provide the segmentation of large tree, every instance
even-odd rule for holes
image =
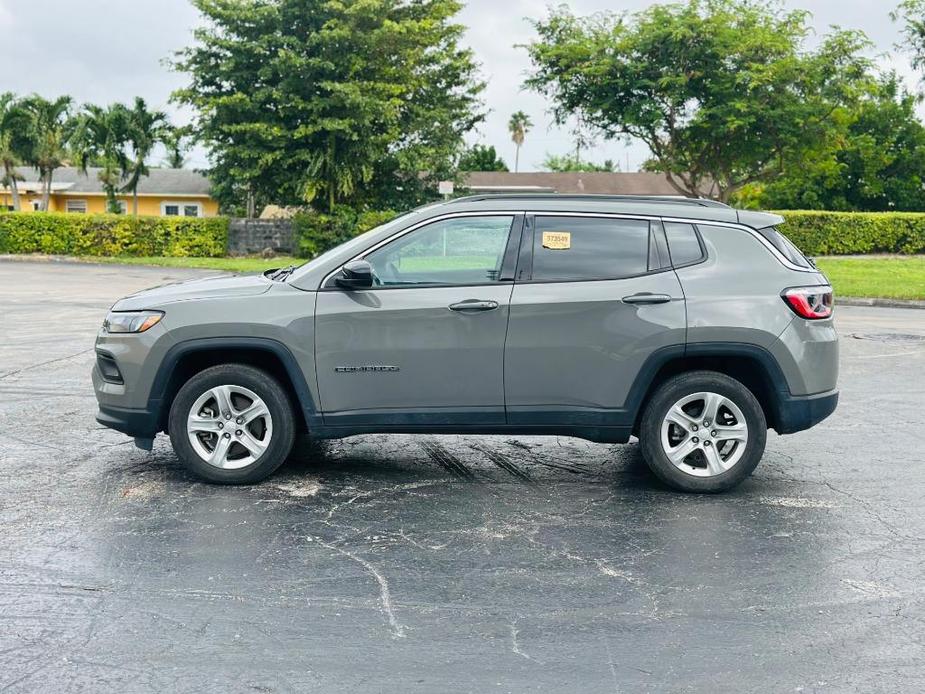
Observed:
[[[656,167],[665,173],[673,187],[682,194],[699,195],[711,188],[715,196],[724,201],[750,182],[770,180],[832,135],[832,112],[855,96],[867,80],[868,62],[859,54],[868,44],[860,32],[833,31],[813,50],[803,44],[809,32],[805,11],[784,12],[779,3],[747,0],[689,0],[685,3],[656,5],[632,15],[599,14],[588,18],[575,17],[566,9],[555,10],[546,20],[534,23],[540,37],[527,47],[535,69],[526,84],[552,98],[559,123],[575,116],[607,137],[630,136],[642,140],[651,150]]]
[[[41,206],[42,211],[48,211],[54,171],[66,163],[69,140],[73,132],[74,121],[71,117],[72,98],[68,96],[63,96],[51,101],[35,94],[23,99],[22,106],[27,116],[26,125],[26,135],[28,142],[25,159],[26,163],[38,169],[43,186]]]
[[[482,88],[471,52],[458,44],[464,28],[452,21],[462,5],[456,0],[192,0],[206,21],[195,33],[196,44],[178,54],[175,66],[190,75],[190,85],[176,94],[178,100],[197,109],[197,134],[211,152],[215,193],[227,203],[239,203],[245,194],[262,203],[294,204],[309,201],[328,210],[341,202],[367,201],[372,191],[380,198],[396,191],[420,191],[422,171],[434,176],[445,175],[462,146],[462,136],[482,118],[478,96]]]
[[[901,88],[895,75],[889,75],[873,86],[870,92],[853,109],[843,109],[835,118],[841,125],[838,136],[829,141],[828,146],[802,165],[789,168],[781,177],[766,185],[759,184],[756,190],[743,192],[760,207],[779,209],[818,209],[860,211],[925,211],[925,128],[916,117],[917,98]]]

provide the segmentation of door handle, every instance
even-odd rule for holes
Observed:
[[[475,300],[473,299],[451,304],[448,307],[450,311],[465,312],[487,311],[497,309],[499,305],[498,301],[488,300]]]
[[[671,301],[671,296],[664,294],[642,293],[638,293],[629,296],[623,297],[622,302],[629,304],[657,304],[666,303]]]

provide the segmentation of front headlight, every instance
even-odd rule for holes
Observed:
[[[129,311],[123,312],[111,311],[104,320],[103,329],[110,333],[139,333],[144,332],[158,323],[163,318],[164,313],[160,311],[145,310],[143,311]]]

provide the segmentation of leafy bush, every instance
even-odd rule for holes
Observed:
[[[882,213],[805,211],[780,211],[786,222],[779,228],[807,255],[834,255],[888,253],[912,254],[925,253],[925,213],[886,212]]]
[[[118,256],[155,256],[184,257],[193,256],[220,257],[226,254],[229,223],[227,218],[135,217],[124,215],[96,215],[41,213],[11,213],[0,213],[0,253],[39,253],[73,255]]]
[[[395,217],[395,213],[391,211],[367,211],[359,213],[348,207],[338,207],[330,214],[314,212],[303,212],[296,215],[293,220],[296,236],[298,240],[298,254],[302,257],[312,258],[354,237],[386,222]]]

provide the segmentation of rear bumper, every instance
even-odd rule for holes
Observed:
[[[837,390],[812,395],[798,396],[789,395],[780,399],[778,403],[778,413],[776,430],[781,434],[789,434],[807,429],[822,421],[834,412],[837,406],[839,394]]]

